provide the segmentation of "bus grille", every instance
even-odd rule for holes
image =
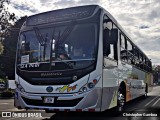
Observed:
[[[22,98],[27,105],[40,106],[56,107],[73,107],[77,105],[83,98],[80,98],[72,100],[59,100],[55,99],[54,103],[44,103],[43,100],[36,100],[30,99],[23,97]]]

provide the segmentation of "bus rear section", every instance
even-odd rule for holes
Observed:
[[[88,111],[92,112],[101,110],[102,78],[102,59],[101,54],[102,50],[102,44],[103,43],[99,42],[100,16],[101,13],[99,7],[92,5],[94,6],[86,6],[64,9],[40,14],[29,17],[22,27],[20,32],[17,52],[16,71],[16,87],[17,85],[15,96],[15,106],[20,109],[41,109],[53,111]]]

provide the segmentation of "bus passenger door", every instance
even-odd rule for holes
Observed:
[[[117,92],[118,74],[117,70],[118,68],[118,54],[117,50],[118,34],[118,29],[113,28],[114,25],[113,24],[108,18],[106,22],[104,22],[103,39],[103,73],[103,86],[102,103],[102,111],[106,109],[112,108],[113,107],[117,105]]]

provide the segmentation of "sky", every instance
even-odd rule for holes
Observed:
[[[96,4],[101,6],[104,8],[113,15],[113,16],[119,23],[129,35],[134,43],[139,46],[139,47],[152,61],[153,65],[160,65],[160,10],[160,0],[10,0],[10,3],[8,7],[9,11],[14,12],[18,18],[19,18],[26,15],[31,15],[35,14],[52,10],[70,7],[84,5]]]

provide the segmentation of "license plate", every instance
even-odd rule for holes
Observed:
[[[52,97],[45,97],[44,99],[44,103],[54,103],[54,98]]]

